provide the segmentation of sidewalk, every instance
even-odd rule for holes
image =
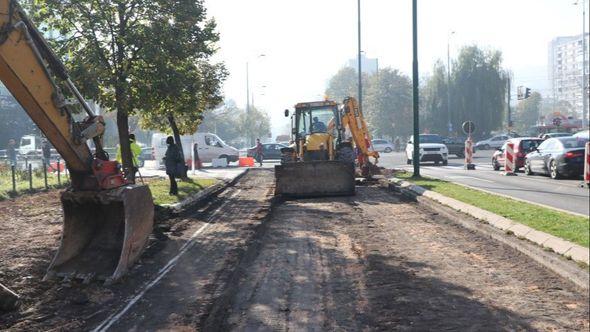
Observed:
[[[205,167],[202,169],[193,171],[189,169],[188,173],[189,177],[200,178],[206,178],[222,180],[232,180],[247,170],[245,167],[229,166],[230,167],[220,168]],[[139,170],[141,176],[146,177],[167,177],[165,170],[149,169],[144,167]]]

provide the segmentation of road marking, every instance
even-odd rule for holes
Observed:
[[[159,270],[155,277],[152,281],[140,288],[139,292],[129,300],[126,306],[118,312],[115,312],[93,330],[93,332],[102,332],[106,331],[122,317],[132,307],[154,286],[175,266],[180,258],[189,250],[194,246],[196,238],[211,225],[210,221],[219,214],[229,201],[227,199],[223,204],[218,207],[210,216],[207,220],[207,223],[194,232],[190,239],[183,245],[178,253],[173,258],[169,260],[167,264]],[[234,198],[243,190],[239,189],[228,198]]]
[[[470,176],[446,176],[446,178],[453,179],[471,179],[475,180],[480,181],[491,183],[495,183],[495,181],[493,181],[481,178],[478,178]]]

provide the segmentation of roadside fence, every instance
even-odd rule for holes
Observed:
[[[37,190],[46,190],[52,188],[61,187],[69,183],[69,174],[64,161],[59,158],[54,161],[48,162],[44,161],[32,160],[25,158],[15,165],[13,165],[7,162],[0,165],[0,200],[15,196],[24,192],[33,192]]]

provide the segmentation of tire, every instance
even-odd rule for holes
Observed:
[[[393,151],[390,147],[386,147],[384,150],[385,153],[391,153]]]
[[[559,172],[557,168],[557,163],[555,160],[551,160],[550,163],[549,169],[550,173],[550,177],[553,179],[558,179],[562,178],[562,176]]]
[[[524,173],[527,175],[534,175],[534,174],[531,169],[530,162],[527,160],[526,162],[525,160]]]
[[[230,161],[228,156],[226,155],[222,155],[217,158],[221,159],[225,159],[227,164],[229,164]]]
[[[444,160],[442,164],[444,166],[448,166],[448,160]]]
[[[484,150],[489,150],[490,148],[490,146],[488,144],[484,144],[486,145],[483,145],[481,149]]]
[[[497,162],[496,159],[492,159],[492,163],[493,169],[494,171],[498,171],[500,170],[500,166]]]
[[[337,160],[351,165],[354,169],[355,161],[355,154],[353,148],[349,145],[342,144],[338,149],[336,157]]]

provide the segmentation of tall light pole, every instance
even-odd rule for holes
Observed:
[[[451,36],[456,33],[453,31],[451,31],[448,36],[447,45],[447,119],[448,121],[447,126],[450,137],[453,130],[452,124],[451,109],[451,95],[450,88],[451,90],[450,79],[451,72],[450,63],[450,40]]]
[[[250,104],[251,106],[250,99],[250,92],[249,71],[249,61],[247,61],[246,64],[246,95],[247,99],[246,110],[246,119],[249,119],[250,109]],[[266,54],[259,54],[256,58],[266,57]],[[249,141],[250,139],[250,144],[253,144],[253,137],[248,137]]]
[[[582,10],[582,18],[583,16],[582,25],[582,64],[582,86],[581,84],[582,92],[582,126],[584,127],[588,126],[588,120],[590,120],[590,112],[587,117],[588,100],[590,97],[590,88],[586,73],[587,58],[586,47],[586,0],[581,0]],[[572,4],[579,5],[581,1],[577,0]]]
[[[362,54],[361,45],[361,0],[357,0],[357,4],[358,8],[357,12],[358,16],[358,72],[358,92],[359,108],[362,112],[363,99],[362,96],[362,67],[361,52]]]
[[[420,156],[419,149],[420,151],[419,129],[419,83],[418,60],[418,34],[417,23],[418,25],[417,16],[417,0],[413,0],[412,14],[413,20],[413,92],[413,145],[414,149],[413,154],[413,165],[414,170],[413,177],[420,177]]]

